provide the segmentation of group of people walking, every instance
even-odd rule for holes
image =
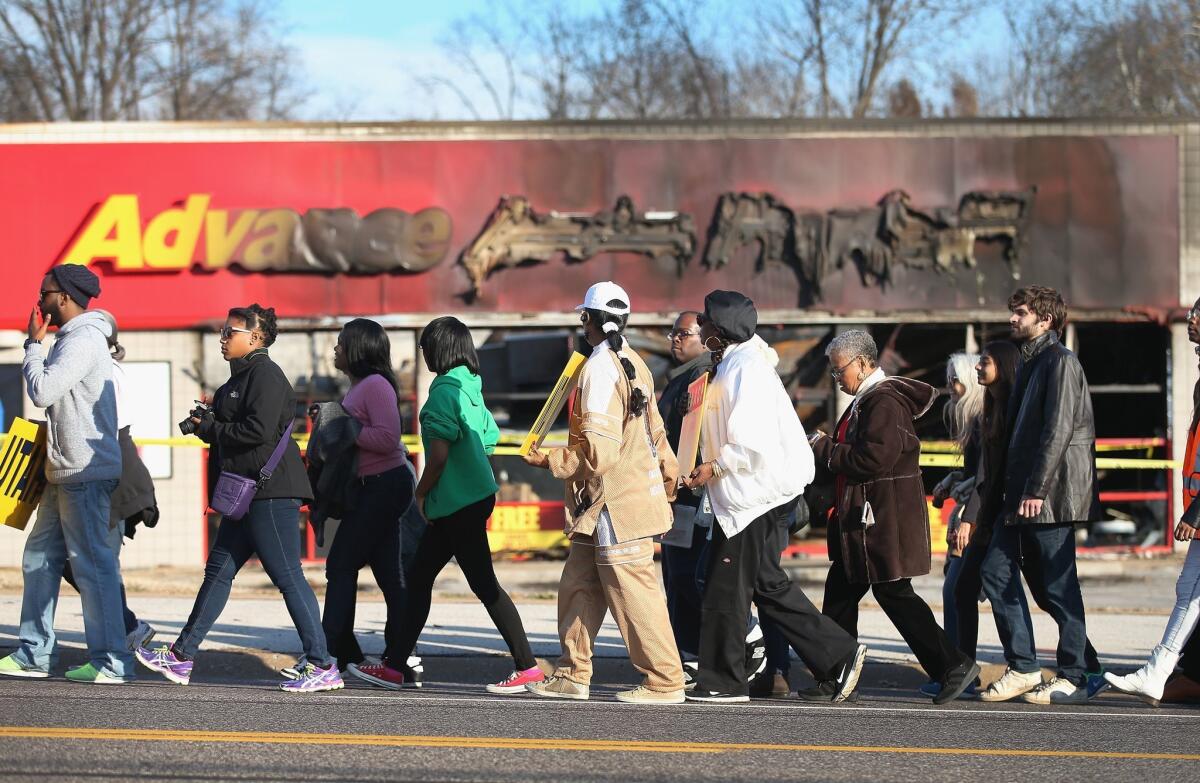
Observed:
[[[991,602],[1008,668],[978,696],[984,700],[1079,704],[1109,685],[1157,704],[1200,615],[1200,552],[1191,544],[1166,633],[1146,667],[1122,678],[1103,671],[1088,638],[1075,561],[1074,525],[1098,518],[1093,419],[1087,383],[1076,356],[1059,342],[1067,310],[1058,292],[1033,285],[1010,298],[1012,340],[988,343],[979,355],[951,358],[952,429],[964,452],[964,468],[934,488],[935,501],[955,497],[944,631],[910,582],[931,570],[929,531],[915,422],[932,407],[938,392],[926,383],[885,374],[876,344],[864,330],[841,331],[825,348],[834,384],[852,399],[830,433],[806,433],[775,368],[778,356],[758,335],[754,303],[736,291],[713,291],[698,310],[681,314],[669,336],[677,365],[656,405],[652,373],[623,336],[632,310],[629,295],[613,282],[594,284],[577,310],[589,352],[573,393],[566,447],[532,450],[525,461],[563,481],[569,550],[557,594],[561,656],[548,676],[537,666],[517,608],[495,578],[486,531],[498,488],[488,459],[500,434],[483,398],[478,359],[468,327],[453,317],[436,318],[420,334],[420,352],[435,379],[419,415],[425,465],[419,480],[403,446],[398,388],[386,331],[374,320],[352,319],[338,335],[333,364],[351,383],[343,400],[314,406],[307,467],[292,436],[296,400],[285,373],[268,355],[277,333],[274,310],[256,305],[230,310],[219,339],[231,376],[189,420],[209,449],[210,499],[222,518],[191,613],[174,642],[150,648],[151,630],[125,607],[110,498],[123,476],[113,353],[115,323],[87,307],[100,282],[84,267],[60,266],[47,275],[30,322],[24,370],[30,396],[49,415],[48,487],[26,545],[20,648],[0,661],[0,675],[46,677],[54,663],[53,618],[59,584],[68,565],[83,601],[89,663],[66,672],[75,681],[116,684],[134,679],[134,661],[174,682],[188,685],[199,648],[227,602],[233,578],[255,556],[282,595],[302,643],[303,657],[282,671],[285,693],[341,689],[345,673],[384,688],[420,687],[422,668],[414,654],[438,574],[454,557],[509,648],[514,671],[487,691],[581,700],[590,698],[594,645],[606,613],[611,613],[643,681],[615,698],[631,703],[734,702],[785,690],[791,648],[816,680],[797,694],[807,701],[855,701],[867,648],[858,641],[858,604],[871,591],[931,679],[922,690],[940,705],[980,687],[975,655],[980,592]],[[779,563],[790,532],[809,518],[805,490],[816,480],[833,484],[828,523],[830,566],[819,611]],[[357,575],[368,565],[388,605],[383,656],[368,660],[354,636]],[[308,503],[314,524],[339,519],[327,558],[324,612],[301,570],[299,512]],[[708,373],[698,467],[682,476],[676,453],[692,380]],[[1056,674],[1042,679],[1022,579],[1060,627]],[[1194,420],[1184,487],[1190,503],[1175,532],[1180,541],[1194,540],[1200,488]],[[414,504],[429,524],[414,553],[404,553],[401,519]],[[652,560],[656,542],[662,543],[665,596]],[[51,324],[60,330],[48,356],[40,344]],[[1200,312],[1192,309],[1188,333],[1200,344]]]

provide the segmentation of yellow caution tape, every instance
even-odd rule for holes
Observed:
[[[1181,467],[1182,463],[1175,460],[1140,458],[1097,458],[1098,469],[1121,470],[1176,469]],[[919,463],[922,467],[953,468],[963,467],[963,460],[961,454],[941,452],[940,447],[951,442],[947,441],[922,443],[922,452]],[[194,435],[164,438],[134,438],[135,444],[141,446],[195,447],[203,448],[207,445]],[[494,452],[494,456],[520,456],[522,438],[518,436],[501,437]],[[423,449],[419,435],[405,435],[400,439],[410,453],[422,453]],[[306,448],[308,441],[308,434],[293,435],[300,448]],[[552,448],[565,446],[565,441],[557,441],[543,444]],[[1097,447],[1098,451],[1120,450],[1129,447]],[[0,433],[1,438],[8,433]]]

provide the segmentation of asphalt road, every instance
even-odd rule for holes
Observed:
[[[790,698],[731,705],[637,706],[613,702],[612,693],[636,678],[626,660],[601,661],[591,702],[549,702],[527,697],[491,697],[478,684],[504,675],[507,660],[496,656],[432,660],[431,682],[421,691],[389,692],[358,683],[334,693],[291,695],[274,690],[269,664],[249,655],[232,656],[221,665],[211,657],[188,688],[147,677],[127,686],[84,686],[61,680],[0,680],[0,774],[6,780],[206,780],[229,779],[288,781],[398,780],[442,781],[819,780],[906,781],[1022,780],[1051,781],[1179,781],[1200,779],[1200,708],[1151,709],[1125,697],[1103,695],[1087,706],[1054,708],[961,701],[938,709],[912,691],[920,676],[910,669],[869,663],[863,700],[852,706],[809,706]]]

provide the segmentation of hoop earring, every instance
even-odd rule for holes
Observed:
[[[716,336],[711,336],[703,341],[703,346],[707,351],[715,353],[724,347]],[[709,340],[717,340],[718,344],[716,348],[710,347],[709,344]],[[1198,348],[1198,353],[1200,353],[1200,348]]]

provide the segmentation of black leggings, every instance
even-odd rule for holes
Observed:
[[[490,496],[444,517],[430,520],[417,551],[408,581],[408,605],[394,649],[389,650],[389,659],[402,663],[411,655],[428,618],[434,581],[452,557],[456,560],[473,592],[483,605],[509,648],[518,670],[530,669],[536,665],[521,619],[510,597],[499,585],[494,573],[486,527],[486,523],[495,505],[495,496]]]
[[[413,478],[407,467],[401,466],[380,474],[359,478],[354,482],[348,510],[338,527],[326,559],[327,585],[322,623],[328,648],[343,670],[350,663],[360,664],[365,658],[354,633],[358,573],[365,566],[369,566],[385,599],[387,615],[384,660],[396,660],[391,653],[403,615],[406,598],[401,546],[401,516],[413,501]]]

